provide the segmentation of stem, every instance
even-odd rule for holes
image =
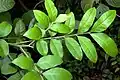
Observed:
[[[43,0],[39,2],[34,6],[33,10],[34,8],[35,10],[37,6],[43,2],[45,2]]]
[[[29,56],[28,55],[22,47],[20,47],[20,49],[24,54],[25,56],[29,58]]]
[[[24,4],[21,0],[18,0],[22,7],[27,11],[29,11],[29,10]]]
[[[14,60],[10,54],[8,56],[12,62]]]

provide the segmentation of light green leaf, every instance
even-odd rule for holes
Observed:
[[[83,33],[88,31],[92,25],[96,16],[96,9],[94,8],[89,8],[91,9],[87,10],[82,19],[80,22],[78,31],[79,33]]]
[[[114,10],[110,10],[106,12],[96,21],[91,30],[91,32],[101,32],[106,30],[111,24],[114,20],[116,16],[116,11]]]
[[[53,24],[51,28],[51,30],[52,30],[56,32],[66,34],[64,33],[69,33],[70,32],[70,28],[64,24],[55,23],[57,24]]]
[[[71,31],[72,33],[75,28],[75,17],[73,12],[72,12],[68,14],[68,18],[69,17],[65,23],[65,25],[69,26],[69,27],[71,30],[70,34],[71,33]]]
[[[113,57],[114,57],[118,54],[118,50],[116,45],[114,41],[109,37],[105,34],[103,33],[95,33],[91,34],[91,35],[96,42],[101,46],[99,47],[102,47],[105,52],[109,55]]]
[[[23,35],[26,29],[25,30],[25,25],[22,20],[18,20],[15,27],[14,31],[17,36]]]
[[[107,3],[111,6],[115,7],[120,8],[120,0],[106,0]]]
[[[47,80],[72,80],[72,76],[71,73],[66,70],[62,68],[55,68],[51,69],[43,73],[43,74]]]
[[[24,55],[20,55],[20,56],[12,61],[12,63],[18,66],[23,69],[30,70],[31,71],[33,69],[34,65],[34,63],[32,59],[30,58],[25,57]]]
[[[55,21],[57,16],[58,12],[52,0],[45,0],[45,7],[47,11],[49,17],[52,22]]]
[[[62,58],[63,56],[63,49],[61,40],[53,39],[51,40],[50,41],[50,47],[52,54],[59,56]]]
[[[4,63],[1,68],[1,73],[5,75],[12,74],[17,72],[17,69],[15,68],[9,64],[8,63]]]
[[[9,77],[7,80],[21,80],[22,77],[20,73],[19,72]]]
[[[3,12],[10,10],[12,7],[13,9],[13,7],[15,4],[14,0],[0,0],[0,13]]]
[[[94,63],[98,62],[97,61],[97,57],[98,59],[97,54],[95,47],[91,41],[91,40],[87,38],[82,36],[78,36],[78,39],[81,46],[85,54],[89,59],[91,61]]]
[[[4,37],[8,35],[9,35],[12,30],[12,26],[7,22],[3,22],[1,23],[0,24],[0,37]]]
[[[26,73],[22,78],[21,80],[43,80],[43,77],[38,73],[34,71],[33,71]]]
[[[40,54],[44,56],[47,55],[48,51],[48,46],[47,42],[41,39],[42,40],[37,41],[36,46],[37,50]]]
[[[83,54],[80,46],[77,41],[72,38],[65,38],[65,42],[66,46],[67,47],[69,51],[75,59],[80,60],[81,62],[83,55]]]
[[[39,40],[42,36],[42,33],[40,29],[36,26],[35,26],[32,28],[28,29],[27,33],[26,31],[25,34],[23,36],[27,37],[27,38],[35,40]]]
[[[53,55],[47,55],[49,56],[45,56],[39,59],[39,62],[38,60],[37,64],[41,69],[48,69],[59,65],[63,62],[61,58],[59,56]]]
[[[55,21],[55,23],[60,23],[65,22],[68,18],[67,14],[60,14]]]
[[[49,25],[49,19],[47,15],[41,11],[37,10],[33,10],[34,14],[34,15],[36,19],[39,23],[41,26],[41,28],[46,29]]]
[[[7,56],[9,53],[9,48],[8,44],[5,40],[1,39],[0,40],[0,56],[3,57]]]

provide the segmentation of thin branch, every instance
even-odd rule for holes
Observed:
[[[24,4],[21,0],[18,0],[22,7],[27,11],[29,11],[29,10]]]
[[[44,2],[44,0],[43,0],[39,2],[34,6],[33,10],[34,9],[36,9],[36,7],[40,4]]]
[[[29,56],[28,55],[22,47],[20,47],[20,49],[24,54],[25,56],[29,58]]]

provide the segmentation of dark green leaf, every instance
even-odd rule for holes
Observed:
[[[107,3],[111,6],[119,8],[120,6],[120,0],[106,0]]]
[[[20,73],[19,72],[9,77],[7,80],[21,80],[22,77]]]
[[[0,23],[4,21],[6,21],[10,23],[11,23],[11,14],[8,12],[2,12],[4,13],[0,13]]]

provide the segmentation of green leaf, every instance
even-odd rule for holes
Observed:
[[[3,22],[1,23],[0,24],[0,37],[4,37],[8,35],[9,35],[12,30],[12,26],[7,22]]]
[[[52,0],[45,0],[45,7],[47,11],[49,17],[52,22],[55,21],[57,16],[58,12]]]
[[[26,73],[22,78],[21,80],[43,80],[43,77],[38,73],[34,71],[33,71]]]
[[[51,40],[50,41],[50,47],[52,54],[59,56],[62,58],[63,56],[63,49],[61,40],[53,39]]]
[[[75,59],[80,60],[81,62],[83,55],[83,54],[80,46],[77,41],[72,38],[65,38],[65,42],[66,46],[67,47],[69,51]]]
[[[39,40],[42,36],[42,33],[40,29],[36,26],[35,26],[32,28],[28,29],[27,33],[26,31],[25,34],[23,36],[27,37],[27,38],[35,40]]]
[[[22,20],[18,20],[15,27],[14,31],[17,36],[23,35],[26,29],[25,30],[25,25]]]
[[[96,21],[91,30],[91,32],[101,32],[106,30],[111,24],[114,20],[116,16],[116,11],[114,10],[110,10],[106,12]]]
[[[8,63],[4,63],[1,68],[1,73],[5,75],[12,74],[17,72],[17,69],[15,68],[9,64]]]
[[[66,34],[64,33],[69,33],[70,32],[70,28],[64,24],[55,23],[57,24],[53,24],[51,28],[51,30],[52,30],[56,32]]]
[[[3,57],[7,56],[9,53],[9,48],[8,44],[5,40],[1,39],[0,40],[0,56]]]
[[[33,69],[34,65],[34,63],[32,59],[30,58],[28,58],[23,55],[20,56],[12,61],[12,63],[18,66],[23,69],[30,70],[31,71]]]
[[[113,57],[114,57],[118,54],[118,50],[116,45],[114,41],[109,37],[105,34],[103,33],[95,33],[91,34],[91,35],[96,42],[101,46],[99,47],[102,47],[105,52],[109,55]]]
[[[59,56],[53,55],[47,55],[49,56],[45,56],[39,59],[39,62],[38,60],[37,64],[41,69],[48,69],[59,65],[63,62],[61,58]]]
[[[0,13],[0,23],[4,21],[6,21],[10,23],[12,22],[11,19],[11,14],[8,12],[2,12],[4,13]]]
[[[21,80],[22,77],[20,73],[19,72],[9,77],[7,80]]]
[[[66,70],[62,68],[55,68],[51,69],[43,73],[43,74],[47,80],[72,80],[72,76],[71,73]]]
[[[65,22],[68,18],[69,17],[65,14],[60,14],[55,21],[55,23],[60,23]]]
[[[94,8],[89,8],[91,9],[87,10],[82,19],[80,22],[78,31],[79,33],[83,33],[88,31],[92,25],[96,16],[96,9]]]
[[[65,25],[69,26],[69,27],[71,30],[72,33],[75,28],[75,17],[73,12],[72,12],[68,14],[68,18],[69,17],[65,23]]]
[[[37,50],[40,54],[45,56],[46,54],[47,56],[48,50],[48,46],[47,42],[41,39],[42,40],[37,41],[36,46]]]
[[[120,0],[106,0],[107,3],[111,6],[115,7],[120,8]]]
[[[0,0],[0,13],[3,12],[10,10],[12,7],[13,9],[13,7],[15,4],[14,0]]]
[[[91,61],[95,63],[97,62],[97,57],[98,59],[97,54],[95,47],[91,41],[91,40],[87,38],[82,36],[78,36],[78,39],[81,46],[85,54],[89,59]]]
[[[49,19],[47,15],[41,11],[37,10],[33,10],[34,14],[34,15],[36,19],[39,23],[41,26],[41,28],[46,29],[49,25]]]

